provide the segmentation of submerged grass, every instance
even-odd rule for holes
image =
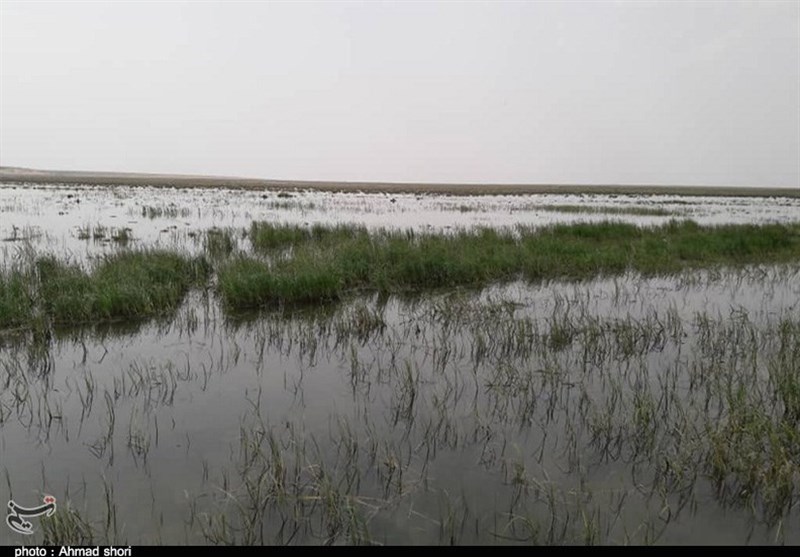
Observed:
[[[591,205],[576,205],[560,204],[558,205],[545,205],[537,206],[536,210],[551,212],[566,213],[604,214],[613,215],[611,214],[645,216],[666,216],[677,215],[681,211],[654,206],[631,206]]]
[[[267,258],[237,257],[219,270],[219,290],[229,307],[242,308],[279,303],[322,302],[337,299],[348,290],[363,289],[387,292],[461,286],[481,286],[490,282],[513,279],[521,276],[530,281],[553,279],[582,279],[634,270],[646,275],[668,274],[689,268],[788,261],[800,258],[800,224],[702,226],[690,221],[672,221],[666,225],[646,228],[630,224],[609,222],[586,224],[557,225],[539,229],[522,227],[512,231],[482,229],[445,234],[422,234],[409,231],[369,230],[359,226],[309,227],[254,222],[249,234],[255,252]]]
[[[797,520],[800,497],[800,316],[794,303],[800,267],[791,264],[784,270],[740,269],[730,278],[698,279],[661,298],[663,282],[630,277],[603,284],[549,286],[521,296],[513,289],[476,293],[461,291],[414,297],[409,302],[378,295],[344,304],[259,313],[259,319],[214,329],[215,308],[205,319],[207,329],[195,329],[188,311],[175,332],[141,337],[164,346],[165,352],[97,365],[97,355],[116,352],[114,343],[92,343],[69,354],[62,344],[36,354],[43,365],[57,357],[76,366],[76,373],[41,374],[23,345],[0,354],[0,431],[25,431],[59,456],[59,442],[85,443],[90,457],[106,461],[114,482],[105,488],[105,513],[99,491],[87,496],[86,487],[59,496],[59,514],[41,521],[40,540],[54,544],[154,543],[275,544],[533,543],[537,544],[702,543],[797,543],[797,533],[786,527]],[[193,430],[164,424],[231,388],[212,413],[230,443],[195,436]],[[713,284],[738,291],[699,311],[692,299]],[[52,492],[51,480],[29,478],[30,457],[14,469],[28,491]],[[737,299],[756,299],[750,311],[729,306]],[[150,502],[141,488],[142,473],[152,480]],[[123,505],[114,504],[114,485],[128,496]],[[129,505],[132,488],[146,496]],[[269,370],[284,366],[283,381]],[[178,442],[193,450],[175,450]]]
[[[206,277],[209,267],[205,259],[188,257],[164,251],[130,251],[107,256],[88,273],[77,265],[65,263],[51,256],[39,257],[29,263],[0,274],[0,328],[26,326],[43,319],[55,324],[73,324],[151,316],[174,310],[190,287]]]

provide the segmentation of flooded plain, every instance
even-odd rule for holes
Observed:
[[[52,517],[31,519],[34,533],[27,536],[0,527],[0,543],[220,544],[800,544],[800,262],[718,268],[647,277],[631,272],[579,281],[507,282],[480,289],[454,288],[398,295],[365,292],[332,304],[235,312],[224,306],[211,282],[191,289],[175,311],[157,318],[50,327],[46,331],[9,328],[0,335],[0,500],[33,507],[52,495],[59,505]],[[58,186],[0,186],[0,251],[4,269],[32,251],[87,266],[104,254],[155,247],[199,255],[209,252],[208,230],[233,230],[233,252],[252,250],[246,231],[253,221],[314,225],[348,224],[441,232],[478,227],[506,228],[608,220],[650,225],[688,218],[701,224],[756,224],[800,221],[800,199],[540,195],[475,197]]]
[[[519,225],[538,226],[561,223],[613,221],[652,225],[663,224],[672,219],[690,219],[700,224],[791,222],[800,216],[800,198],[779,198],[588,195],[555,195],[463,196],[353,193],[252,191],[229,189],[180,189],[155,187],[54,185],[47,186],[20,183],[0,186],[0,248],[12,249],[18,242],[30,239],[41,249],[80,261],[89,256],[115,250],[120,243],[160,248],[197,250],[202,248],[202,233],[211,228],[247,228],[254,220],[303,225],[359,224],[371,228],[413,229],[419,231],[444,231],[476,227],[511,228]]]

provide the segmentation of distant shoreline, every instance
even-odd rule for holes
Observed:
[[[281,190],[312,190],[328,192],[352,192],[403,194],[434,194],[471,196],[484,195],[573,194],[660,195],[744,197],[783,197],[800,198],[800,188],[700,186],[631,185],[529,184],[458,184],[436,183],[350,182],[260,179],[225,177],[77,171],[46,171],[7,167],[0,167],[0,184],[19,183],[112,186],[141,186],[187,188],[219,188],[272,191]]]

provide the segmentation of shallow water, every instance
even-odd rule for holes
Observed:
[[[89,256],[114,250],[118,244],[113,237],[128,228],[133,245],[202,250],[200,232],[213,227],[247,228],[253,220],[299,224],[357,223],[372,228],[381,227],[436,231],[480,226],[487,227],[543,226],[550,224],[609,220],[651,225],[663,224],[673,218],[690,218],[701,224],[786,222],[800,219],[800,198],[742,198],[654,196],[566,195],[479,196],[471,197],[434,195],[304,192],[288,193],[216,189],[183,189],[111,186],[0,185],[0,246],[7,254],[26,239],[34,240],[38,247],[80,261]],[[661,209],[670,213],[664,216],[561,212],[551,209],[566,206],[573,207],[631,209]]]
[[[71,507],[94,526],[96,543],[163,543],[799,543],[796,474],[788,498],[770,491],[770,483],[748,482],[733,460],[722,478],[714,469],[730,427],[739,426],[731,395],[781,424],[776,370],[795,369],[791,356],[800,354],[800,266],[786,265],[687,273],[672,277],[644,278],[634,274],[574,283],[512,284],[407,297],[360,296],[327,308],[228,315],[211,292],[192,292],[173,317],[142,322],[54,331],[50,339],[5,335],[0,348],[0,499],[34,507],[45,493],[57,497],[60,517]],[[511,204],[532,202],[521,198],[494,198],[480,211],[446,210],[446,205],[487,200],[354,195],[299,194],[294,197],[204,190],[187,200],[184,192],[152,189],[46,188],[2,189],[0,236],[38,225],[40,247],[75,258],[121,248],[113,242],[76,239],[75,226],[123,222],[132,228],[136,244],[203,249],[189,234],[161,231],[171,224],[186,230],[247,225],[253,218],[305,222],[362,222],[369,225],[472,226],[489,222],[543,224],[557,220],[599,216],[513,210]],[[718,200],[702,208],[709,222],[788,220],[798,207],[778,201]],[[769,474],[768,447],[731,437],[732,448],[760,447],[748,465]],[[0,527],[0,543],[41,543],[45,529],[40,519],[33,519],[35,534],[26,538]],[[315,203],[314,210],[270,209],[269,201]],[[142,207],[171,207],[171,216],[142,217]],[[576,199],[537,195],[536,203],[578,203]],[[604,205],[631,201],[619,198],[590,201]]]

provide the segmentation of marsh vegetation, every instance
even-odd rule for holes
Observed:
[[[618,221],[425,231],[338,224],[269,223],[252,219],[246,227],[221,222],[166,246],[152,246],[138,230],[127,245],[113,241],[94,253],[93,223],[81,220],[83,251],[58,253],[58,243],[23,241],[6,245],[0,281],[0,427],[2,496],[29,505],[49,493],[58,499],[58,513],[37,523],[29,542],[57,544],[215,543],[220,544],[463,544],[796,543],[800,476],[800,225],[791,222],[708,226],[681,219],[646,226]],[[0,542],[21,543],[4,527]]]

